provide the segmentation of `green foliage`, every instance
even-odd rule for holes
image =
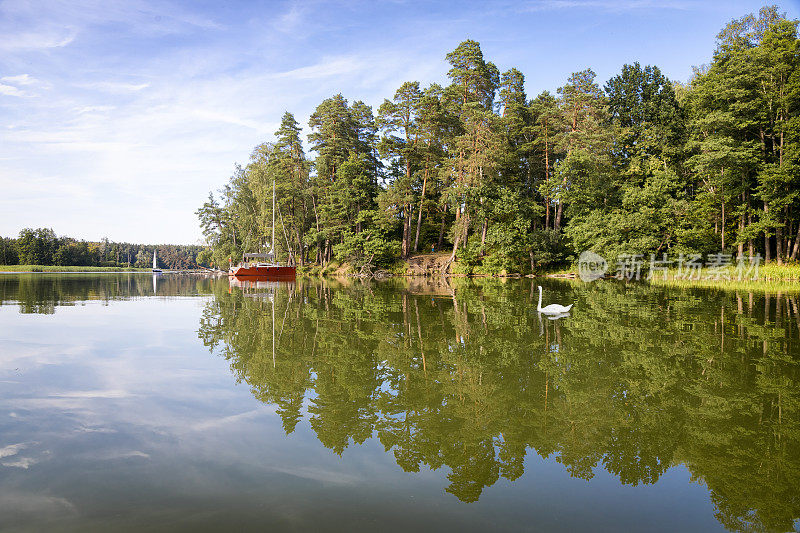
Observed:
[[[17,242],[19,261],[25,264],[36,264],[45,265],[52,264],[55,250],[57,246],[56,235],[52,229],[44,228],[40,228],[35,230],[28,228],[21,230]]]
[[[387,237],[387,233],[378,225],[374,223],[375,219],[381,216],[380,212],[376,210],[359,212],[359,221],[367,229],[358,233],[346,230],[343,237],[342,241],[334,246],[334,253],[337,260],[341,262],[348,262],[352,264],[358,269],[376,267],[387,267],[391,265],[399,253],[399,243]]]
[[[556,92],[527,97],[524,74],[513,67],[502,72],[485,57],[478,42],[466,39],[447,55],[449,85],[424,87],[417,81],[406,81],[376,110],[338,94],[321,102],[309,119],[308,143],[314,159],[304,159],[300,127],[292,115],[285,112],[275,142],[257,146],[247,167],[238,167],[219,196],[212,196],[197,212],[215,263],[271,246],[291,262],[325,264],[333,259],[359,263],[394,252],[404,260],[413,252],[453,248],[451,258],[461,261],[460,272],[523,272],[552,266],[589,248],[608,257],[623,254],[746,252],[782,262],[800,259],[800,56],[796,25],[773,6],[731,22],[720,34],[713,60],[686,85],[675,84],[654,65],[627,64],[601,87],[592,68],[573,73]],[[271,199],[273,182],[278,195],[278,220],[273,229]]]
[[[18,250],[15,239],[3,237],[0,237],[0,265],[14,265],[19,264],[19,257]]]
[[[27,228],[21,231],[18,239],[4,238],[0,237],[0,265],[18,265],[96,267],[129,267],[150,268],[154,249],[158,250],[159,264],[162,268],[178,270],[192,269],[199,265],[208,266],[206,259],[198,256],[205,247],[188,245],[167,245],[151,246],[126,243],[117,243],[104,238],[99,242],[80,241],[70,237],[57,237],[53,229],[41,228],[35,230]]]
[[[572,248],[568,246],[562,233],[549,229],[537,229],[532,232],[530,239],[530,249],[529,254],[533,259],[531,268],[538,271],[549,269],[561,264],[568,263],[573,257],[569,255]]]

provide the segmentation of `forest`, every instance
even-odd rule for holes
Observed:
[[[622,254],[729,253],[733,255],[761,255],[765,261],[781,264],[797,260],[800,249],[800,209],[798,159],[800,85],[797,20],[787,20],[775,5],[730,22],[720,31],[711,63],[697,68],[686,84],[668,79],[656,65],[627,64],[602,86],[591,68],[573,73],[555,93],[525,94],[525,75],[516,68],[502,70],[484,57],[479,42],[467,39],[446,55],[449,85],[405,82],[376,109],[338,94],[321,102],[309,118],[307,138],[295,117],[286,111],[273,141],[255,146],[247,165],[237,165],[228,182],[196,211],[209,247],[200,254],[203,261],[225,266],[244,252],[265,251],[271,244],[273,182],[277,197],[275,250],[280,258],[299,265],[345,263],[361,268],[390,265],[415,253],[447,252],[453,273],[528,272],[574,262],[578,253],[589,249],[611,259]]]
[[[0,265],[42,265],[143,268],[152,267],[153,252],[157,251],[159,268],[174,270],[192,269],[198,266],[198,256],[205,248],[197,245],[148,245],[114,242],[105,237],[98,242],[80,240],[66,236],[58,237],[52,228],[26,228],[21,230],[18,238],[0,237]]]

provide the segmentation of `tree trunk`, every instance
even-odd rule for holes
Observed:
[[[407,203],[403,207],[403,233],[401,245],[401,255],[403,259],[407,258],[409,254],[408,243],[409,245],[409,222],[410,218],[409,211],[409,207]]]
[[[765,228],[764,231],[765,258],[765,262],[769,262],[771,259],[771,249],[769,233],[767,228]],[[766,200],[763,204],[763,210],[765,214],[765,219],[769,210]]]
[[[546,213],[545,220],[545,224],[544,228],[545,230],[549,229],[550,223],[550,202],[549,197],[545,197],[545,207]]]
[[[451,256],[446,266],[455,259],[457,249],[462,239],[462,233],[465,246],[467,242],[467,236],[469,225],[469,215],[465,211],[459,218],[460,207],[457,212],[455,227],[456,230],[453,248]],[[464,229],[460,228],[459,222],[462,218],[466,220],[463,223]]]
[[[424,176],[420,202],[417,222],[415,235],[414,252],[418,253],[419,238],[422,219],[423,209],[427,183],[428,175],[427,162]]]
[[[559,200],[557,208],[555,220],[554,225],[554,229],[557,233],[560,230],[563,210],[563,205],[560,199]]]
[[[488,220],[486,217],[483,222],[482,232],[481,237],[481,254],[485,256],[485,241],[487,232],[488,224]]]
[[[296,238],[297,238],[299,254],[300,258],[300,266],[303,266],[305,264],[304,251],[302,240],[299,228],[295,228]]]
[[[800,246],[800,222],[798,225],[797,234],[795,239],[794,246],[791,253],[790,259],[794,261],[795,260],[797,259]]]
[[[726,220],[726,216],[724,196],[723,197],[721,207],[721,214],[722,218],[721,223],[721,250],[724,251],[725,249],[725,236]]]
[[[744,241],[741,240],[741,237],[744,232],[745,224],[745,215],[744,210],[740,216],[739,225],[739,231],[737,236],[737,240],[739,240],[738,249],[738,255],[743,257],[744,245]],[[743,205],[744,203],[744,192],[742,195]]]
[[[791,247],[792,226],[792,222],[790,218],[790,212],[788,204],[784,209],[784,224],[781,229],[784,240],[782,244],[783,255],[781,260],[788,261]]]
[[[447,263],[449,264],[451,262],[455,259],[456,253],[460,240],[460,232],[457,232],[457,233],[454,240],[452,253]]]
[[[437,246],[437,250],[440,251],[443,245],[443,240],[445,229],[446,224],[446,220],[447,206],[445,205],[442,211],[442,220],[438,240]]]

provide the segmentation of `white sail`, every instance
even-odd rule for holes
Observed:
[[[152,267],[154,271],[155,270],[157,269],[157,261],[156,256],[156,252],[154,249],[153,263]]]

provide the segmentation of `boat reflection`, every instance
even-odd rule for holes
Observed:
[[[229,293],[235,288],[241,289],[245,295],[252,296],[260,294],[258,293],[267,294],[263,291],[275,291],[280,287],[289,287],[291,291],[295,287],[294,278],[285,278],[269,276],[253,276],[243,277],[229,276]]]

